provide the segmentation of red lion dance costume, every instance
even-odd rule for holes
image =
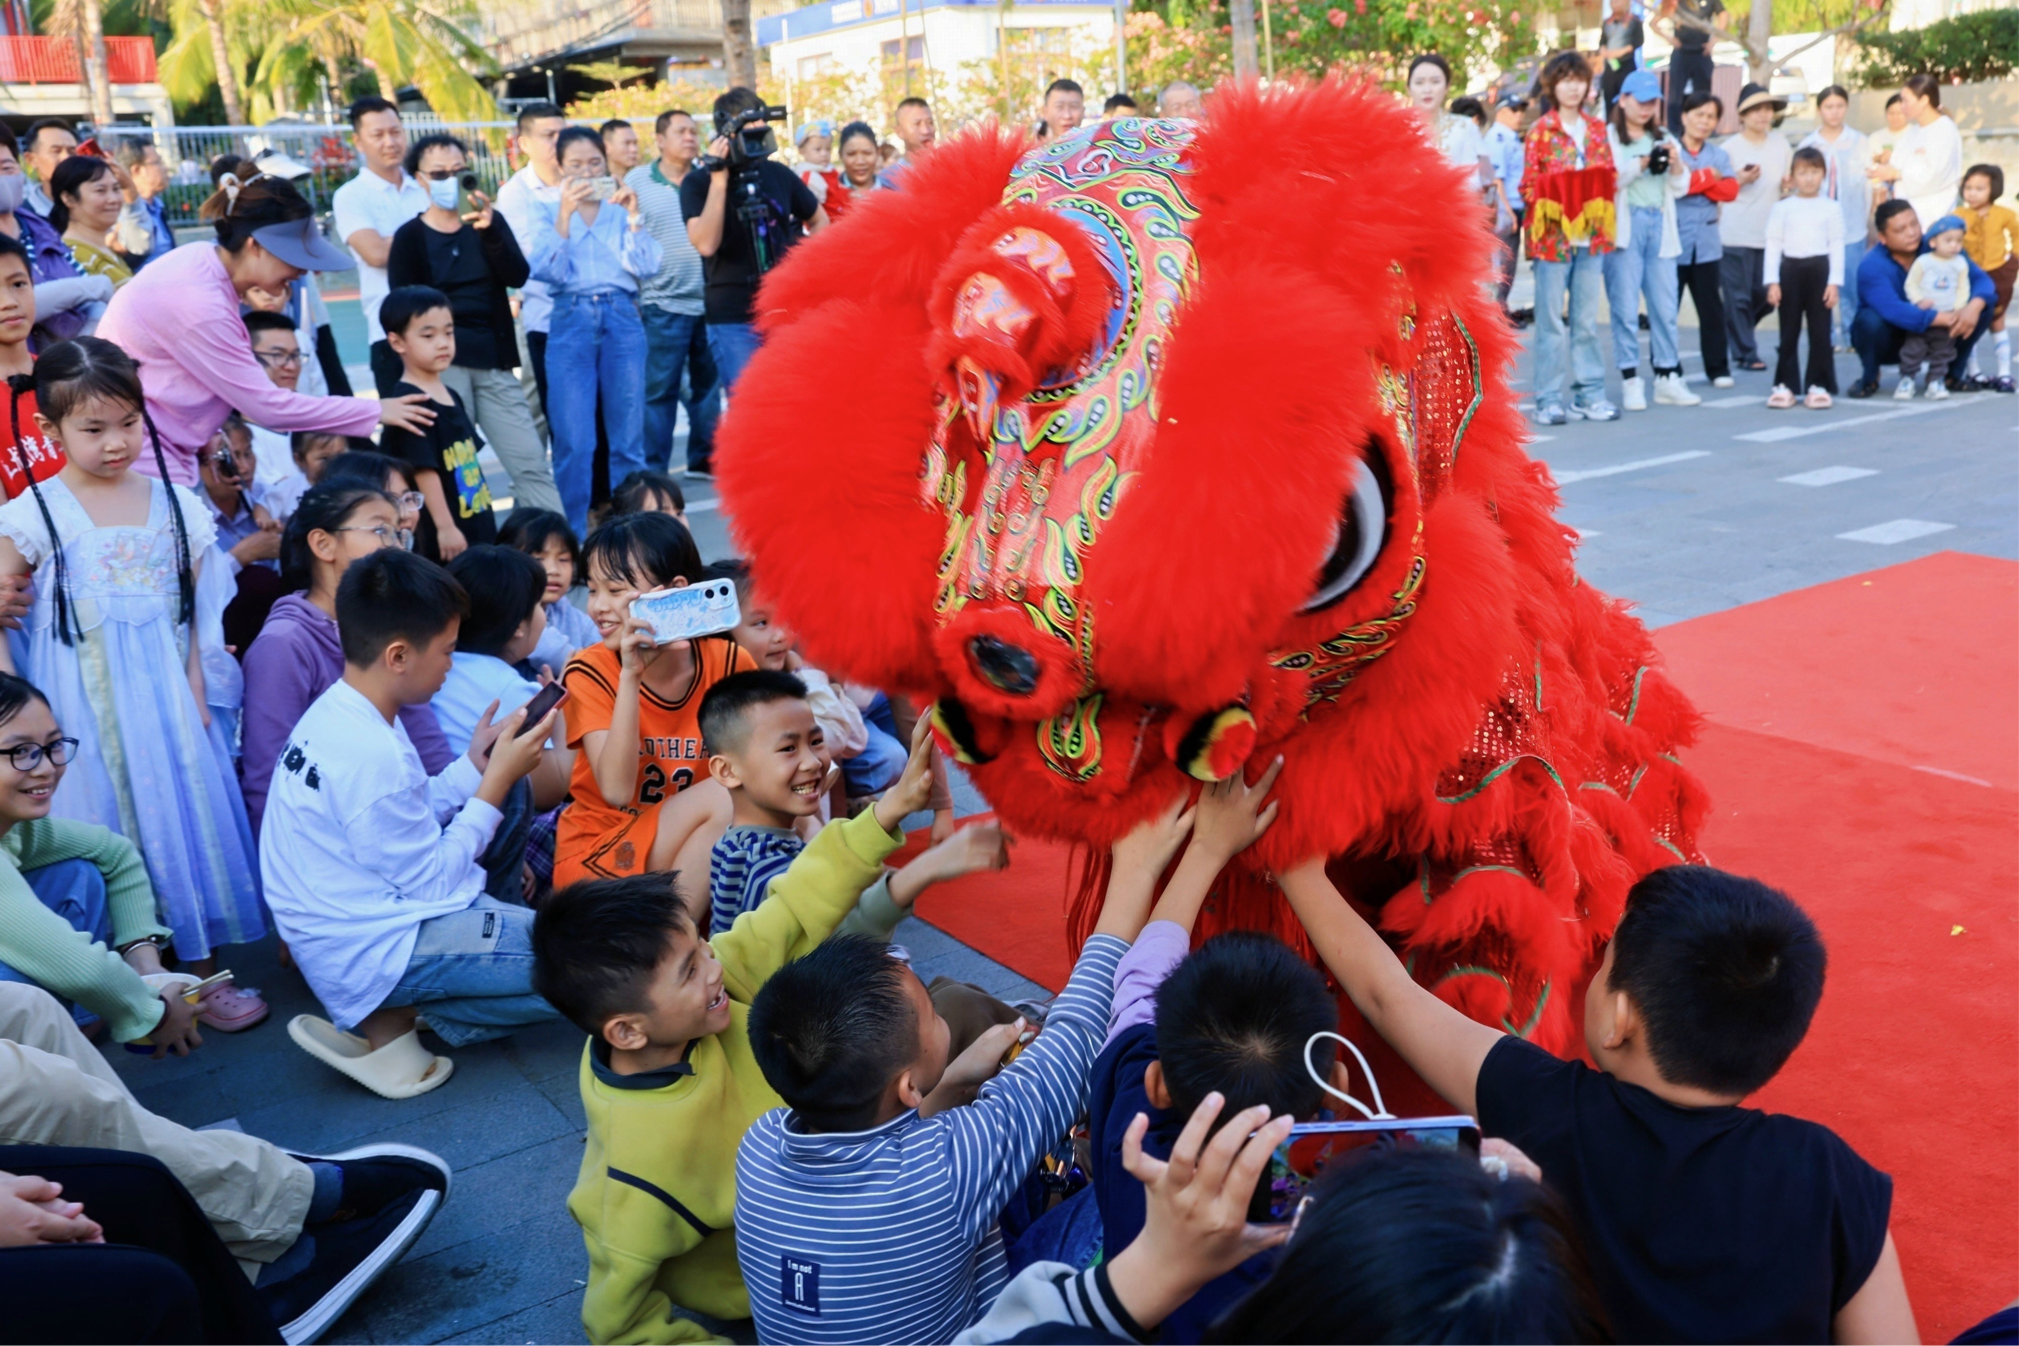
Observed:
[[[720,489],[761,584],[819,664],[837,675],[934,699],[938,733],[1012,830],[1088,844],[1097,858],[1068,908],[1075,942],[1092,929],[1106,846],[1193,783],[1284,758],[1278,822],[1222,878],[1198,931],[1262,927],[1309,947],[1268,872],[1323,853],[1342,891],[1373,913],[1421,981],[1475,1018],[1574,1052],[1577,1002],[1635,878],[1658,866],[1693,859],[1704,794],[1673,754],[1693,736],[1696,713],[1657,669],[1648,633],[1617,603],[1579,581],[1548,473],[1524,454],[1525,429],[1505,380],[1516,343],[1484,288],[1491,244],[1477,199],[1426,141],[1413,114],[1381,91],[1329,83],[1309,89],[1223,90],[1203,123],[1118,119],[1034,149],[1002,131],[963,135],[908,170],[902,190],[862,200],[851,220],[800,245],[761,291],[765,344],[736,389],[720,456]]]

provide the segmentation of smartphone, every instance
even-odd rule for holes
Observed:
[[[458,194],[455,209],[460,218],[470,219],[481,213],[482,207],[471,199],[471,194],[479,189],[479,181],[475,174],[465,172],[458,181]]]
[[[519,736],[532,731],[545,716],[568,697],[568,691],[560,681],[548,683],[525,704],[525,717]]]
[[[588,179],[591,189],[592,199],[602,202],[611,200],[617,188],[617,181],[613,176],[605,175]]]
[[[1369,1121],[1323,1121],[1297,1124],[1273,1156],[1251,1200],[1249,1218],[1254,1223],[1286,1223],[1293,1219],[1305,1195],[1330,1163],[1358,1150],[1383,1145],[1405,1148],[1439,1149],[1478,1157],[1481,1132],[1472,1117],[1458,1115]]]
[[[712,580],[683,587],[658,590],[642,594],[631,602],[629,610],[631,616],[649,623],[653,628],[655,644],[664,645],[674,641],[725,632],[740,624],[741,616],[734,582],[726,580]]]

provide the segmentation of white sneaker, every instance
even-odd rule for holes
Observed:
[[[1926,398],[1930,400],[1943,400],[1949,398],[1950,392],[1944,381],[1931,379],[1925,394]]]
[[[1915,386],[1912,378],[1902,377],[1896,387],[1894,394],[1894,398],[1901,401],[1912,400],[1915,395]]]
[[[1713,378],[1712,383],[1713,388],[1726,389],[1734,387],[1735,383],[1733,377],[1729,375],[1724,375]]]
[[[1653,401],[1658,404],[1682,406],[1692,406],[1701,404],[1702,398],[1690,389],[1680,374],[1657,375],[1654,385]]]
[[[1648,406],[1643,379],[1636,375],[1622,380],[1622,405],[1625,411],[1645,411]]]

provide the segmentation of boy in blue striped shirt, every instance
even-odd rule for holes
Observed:
[[[1008,1067],[997,1067],[1023,1022],[989,1031],[949,1064],[949,1031],[916,974],[882,947],[860,939],[834,939],[775,973],[751,1006],[751,1046],[766,1079],[789,1107],[764,1114],[747,1133],[738,1153],[736,1216],[739,1257],[760,1339],[768,1343],[946,1342],[985,1312],[1008,1281],[1008,1260],[998,1217],[1044,1153],[1065,1134],[1083,1106],[1090,1066],[1105,1034],[1116,966],[1147,917],[1154,884],[1192,821],[1175,807],[1118,843],[1103,914],[1037,1039]]]
[[[711,775],[731,793],[732,823],[710,852],[710,937],[728,932],[738,916],[761,905],[770,884],[806,846],[794,824],[815,815],[828,788],[831,759],[799,678],[789,672],[761,669],[732,674],[709,687],[698,715]],[[964,828],[878,880],[864,894],[838,933],[864,935],[887,941],[925,887],[1008,863],[1000,828],[986,825]]]

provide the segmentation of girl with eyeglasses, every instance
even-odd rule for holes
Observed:
[[[217,534],[211,513],[191,490],[166,484],[163,444],[148,414],[133,359],[109,341],[86,337],[52,346],[37,360],[33,388],[41,433],[61,446],[67,462],[59,474],[0,507],[0,575],[34,574],[36,598],[28,623],[24,669],[15,669],[11,650],[0,649],[0,668],[28,673],[82,747],[54,804],[56,815],[104,826],[134,842],[145,860],[184,969],[208,977],[220,946],[258,941],[266,932],[253,841],[241,801],[227,723],[212,716],[203,654],[222,648],[220,570],[205,571]],[[267,1004],[247,989],[208,997],[203,1021],[228,1032],[250,1027],[267,1017]],[[152,461],[153,477],[135,471],[144,458]]]
[[[164,972],[159,953],[170,932],[157,920],[157,903],[148,873],[132,842],[105,829],[51,815],[54,796],[78,748],[78,738],[66,736],[42,691],[22,678],[0,673],[0,839],[0,979],[38,985],[66,1000],[81,1025],[102,1021],[116,1042],[150,1038],[155,1055],[184,1054],[202,1041],[197,1027],[200,1008],[141,979]]]
[[[305,493],[290,517],[283,536],[281,558],[285,595],[275,602],[262,629],[244,656],[243,793],[255,833],[260,826],[276,762],[299,718],[322,692],[342,677],[344,662],[336,616],[336,586],[353,562],[384,548],[401,546],[401,506],[377,483],[330,477],[327,469],[322,479]],[[404,707],[398,715],[430,775],[442,770],[455,755],[429,707],[423,704]],[[379,457],[352,453],[342,458]]]

